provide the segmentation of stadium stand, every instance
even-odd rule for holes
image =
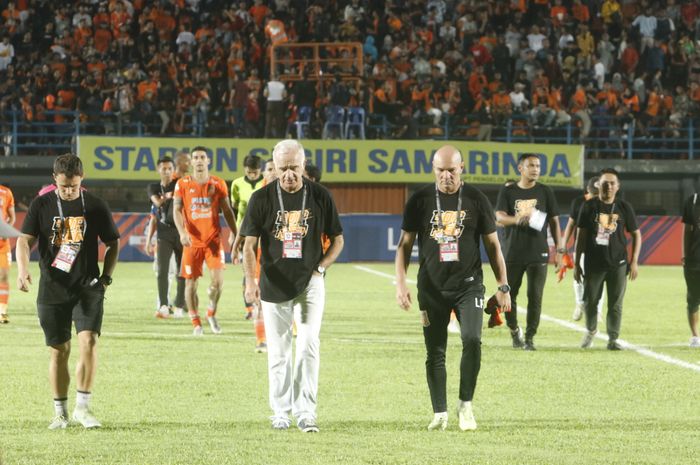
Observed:
[[[2,2],[0,21],[0,120],[3,154],[56,154],[73,144],[77,134],[261,137],[265,120],[264,87],[271,74],[271,57],[290,98],[285,102],[287,127],[296,133],[298,107],[312,106],[312,114],[304,128],[304,137],[321,137],[327,118],[341,114],[330,106],[365,108],[368,137],[471,139],[586,144],[589,158],[692,158],[696,148],[700,101],[700,5],[694,0],[641,1],[623,0],[431,0],[381,1],[353,0],[305,1],[142,0],[76,1],[15,0]],[[330,121],[342,129],[326,131],[332,137],[343,137],[346,121]],[[315,45],[308,54],[303,44]]]

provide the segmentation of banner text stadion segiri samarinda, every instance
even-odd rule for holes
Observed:
[[[465,157],[464,180],[476,184],[498,184],[519,176],[516,161],[521,153],[532,152],[539,154],[541,159],[541,182],[555,186],[578,188],[583,186],[583,145],[556,145],[461,141],[405,140],[305,140],[301,141],[306,151],[307,160],[322,169],[324,182],[363,183],[420,183],[433,181],[431,164],[432,155],[439,147],[448,143],[457,147]],[[199,144],[210,149],[212,173],[229,181],[243,175],[242,159],[251,152],[265,159],[270,158],[276,139],[222,139],[118,137],[80,136],[78,141],[79,155],[83,160],[86,176],[92,179],[115,180],[152,180],[157,178],[156,161],[163,156],[174,156],[179,149],[189,150]]]

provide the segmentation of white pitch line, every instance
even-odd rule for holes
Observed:
[[[678,359],[667,355],[661,354],[623,340],[618,338],[618,343],[625,349],[634,351],[641,355],[676,366],[700,372],[700,365],[695,364]],[[543,314],[539,317],[546,321],[554,323],[558,325],[578,332],[585,333],[587,329],[571,322]],[[355,265],[354,268],[363,271],[394,280],[394,276],[390,274],[371,269],[363,266]],[[596,338],[606,341],[607,337],[599,333],[596,336]],[[518,308],[519,312],[526,313],[523,308]],[[408,282],[416,283],[413,279]]]
[[[359,270],[376,275],[387,278],[392,279],[392,281],[395,285],[395,276],[369,268],[364,266],[358,265],[354,265],[353,267]],[[406,282],[414,284],[418,283],[415,280],[407,278]]]

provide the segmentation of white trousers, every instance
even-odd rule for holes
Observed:
[[[299,421],[303,419],[316,420],[316,413],[320,359],[320,332],[325,300],[325,289],[324,278],[320,276],[312,276],[306,288],[299,296],[286,302],[276,303],[261,301],[264,316],[268,355],[269,401],[273,414],[273,418],[288,418],[290,413]],[[297,332],[295,357],[292,365],[292,321],[296,322]]]

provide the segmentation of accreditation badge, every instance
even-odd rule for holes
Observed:
[[[459,260],[459,256],[458,243],[455,237],[449,236],[443,236],[442,240],[438,242],[439,250],[440,262],[455,262]]]
[[[609,243],[611,234],[604,226],[599,224],[598,229],[595,240],[597,245],[608,247]]]
[[[59,251],[54,260],[51,266],[67,273],[70,272],[74,264],[78,254],[80,250],[80,244],[64,244],[60,246]]]
[[[283,258],[298,259],[302,259],[302,234],[299,232],[285,232],[283,242]]]

